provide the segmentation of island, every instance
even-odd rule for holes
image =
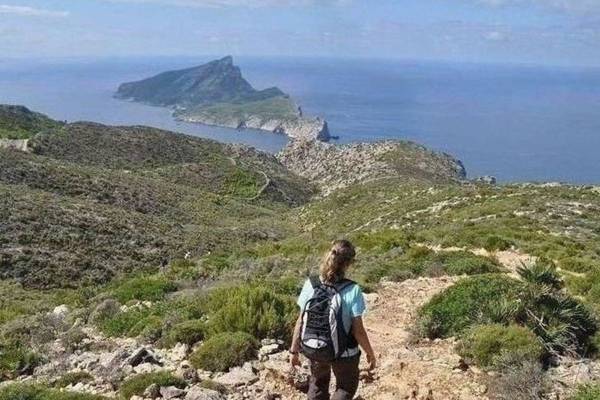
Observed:
[[[172,108],[174,117],[181,121],[226,127],[237,129],[257,129],[286,135],[293,139],[327,141],[331,138],[326,120],[316,117],[304,116],[301,109],[290,96],[276,87],[259,90],[255,89],[242,75],[240,68],[234,64],[231,55],[199,66],[181,70],[164,72],[152,77],[139,81],[121,84],[115,95],[116,98],[158,106]]]

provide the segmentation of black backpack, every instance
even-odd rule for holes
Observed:
[[[340,359],[342,354],[347,350],[356,348],[358,345],[350,330],[346,332],[342,317],[342,309],[343,305],[341,294],[343,290],[357,283],[350,280],[344,279],[334,284],[321,283],[318,277],[311,277],[310,281],[314,291],[312,296],[306,303],[302,313],[301,344],[302,353],[311,360],[329,362]]]

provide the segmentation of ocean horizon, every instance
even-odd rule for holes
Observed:
[[[600,143],[600,69],[440,62],[425,61],[272,57],[241,57],[233,59],[247,79],[258,89],[277,86],[294,98],[308,115],[323,117],[328,121],[332,135],[340,137],[334,144],[391,139],[411,140],[452,155],[463,161],[470,177],[493,174],[502,182],[541,181],[557,181],[580,184],[600,183],[600,158],[597,153]],[[244,143],[274,153],[286,145],[287,137],[259,131],[242,131],[179,122],[171,118],[171,110],[113,99],[113,95],[120,83],[141,79],[163,71],[194,66],[210,60],[206,57],[145,57],[90,60],[4,60],[0,62],[0,102],[24,105],[57,119],[72,121],[85,120],[114,125],[146,125],[227,142]]]

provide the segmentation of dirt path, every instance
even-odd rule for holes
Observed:
[[[463,371],[460,367],[460,359],[454,349],[456,343],[453,339],[443,340],[413,342],[411,333],[419,308],[433,296],[457,281],[457,277],[443,277],[439,278],[424,278],[405,281],[401,283],[385,283],[377,295],[368,295],[370,307],[365,319],[370,336],[379,358],[379,367],[376,373],[374,382],[362,384],[359,393],[365,400],[370,399],[390,400],[394,399],[443,400],[459,400],[484,399],[485,386],[478,383],[479,375],[471,370]]]
[[[464,371],[460,369],[460,359],[454,349],[456,343],[453,339],[413,342],[411,331],[417,316],[418,309],[433,296],[456,282],[459,277],[442,277],[438,278],[423,278],[408,280],[401,283],[383,283],[379,293],[366,295],[368,304],[365,320],[369,335],[378,357],[379,366],[376,371],[372,382],[362,381],[356,398],[367,400],[396,400],[403,399],[426,400],[485,400],[485,387],[479,383],[480,374],[471,370]],[[283,376],[275,380],[273,374],[264,375],[261,384],[271,392],[281,393],[282,399],[291,400],[306,399],[305,395],[290,388],[284,381]]]
[[[461,368],[460,358],[455,351],[456,341],[452,339],[430,341],[426,340],[413,340],[412,331],[415,325],[419,308],[436,295],[462,278],[445,276],[437,278],[422,278],[407,280],[400,283],[384,282],[377,293],[366,295],[368,307],[365,317],[365,323],[374,348],[378,356],[378,367],[371,379],[363,380],[358,392],[359,399],[371,400],[487,400],[483,374],[477,368]],[[491,254],[482,249],[478,250],[468,249],[476,254],[495,256],[506,269],[508,274],[515,275],[519,266],[535,262],[535,258],[515,250],[502,251]],[[283,399],[295,400],[306,399],[305,395],[293,390],[280,380],[278,384],[271,374],[264,382],[267,387],[281,394]],[[435,251],[447,251],[466,250],[461,248],[452,248],[446,249],[434,248]]]

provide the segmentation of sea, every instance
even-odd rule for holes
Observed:
[[[501,182],[563,182],[579,184],[600,184],[600,69],[517,65],[483,64],[404,60],[256,57],[235,58],[247,79],[258,89],[277,86],[292,96],[301,106],[305,114],[323,117],[328,121],[331,133],[339,137],[336,143],[401,139],[416,141],[435,150],[449,153],[463,161],[470,178],[491,174]],[[120,83],[144,78],[163,71],[194,66],[209,61],[209,56],[197,57],[157,57],[94,59],[54,59],[0,60],[0,103],[21,104],[59,120],[76,121],[84,120],[116,125],[146,125],[227,142],[244,143],[269,152],[276,152],[285,146],[288,139],[284,136],[259,131],[227,129],[175,121],[168,109],[114,99],[113,95]]]

